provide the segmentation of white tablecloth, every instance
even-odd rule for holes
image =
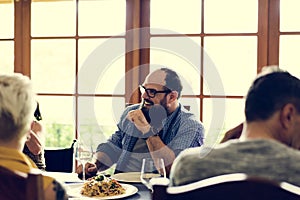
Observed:
[[[49,176],[54,178],[58,181],[62,183],[72,183],[81,182],[83,181],[78,178],[78,174],[77,173],[73,173],[57,172],[43,172],[43,175]]]

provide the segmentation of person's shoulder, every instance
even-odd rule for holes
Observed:
[[[185,149],[179,153],[179,154],[175,159],[172,165],[172,168],[179,168],[177,167],[182,165],[182,164],[187,162],[188,164],[191,160],[195,161],[199,159],[200,154],[202,150],[202,146],[200,147],[193,147]]]
[[[237,139],[233,139],[224,143],[218,143],[217,141],[214,143],[210,143],[206,142],[199,148],[200,150],[198,154],[199,154],[199,158],[204,159],[210,159],[211,156],[216,157],[223,157],[227,154],[236,151],[233,149],[238,149],[239,147],[239,145],[236,146],[237,143],[241,143]],[[191,155],[191,153],[187,154],[190,155]]]
[[[299,151],[288,146],[279,141],[272,139],[268,139],[258,138],[256,139],[246,139],[248,140],[232,139],[227,141],[216,146],[216,149],[222,149],[222,151],[225,151],[229,149],[229,151],[233,151],[234,148],[236,152],[237,151],[240,152],[251,151],[252,153],[263,154],[270,154],[268,155],[276,154],[277,156],[281,155],[284,157],[291,154],[296,154],[294,155],[300,156],[300,152]]]
[[[60,182],[53,178],[48,176],[43,176],[44,184],[44,189],[47,196],[47,197],[51,197],[48,199],[63,200],[67,200],[68,198],[67,192],[64,186]]]
[[[201,146],[199,147],[193,147],[185,149],[178,155],[184,157],[186,156],[193,155],[199,155],[203,147]]]
[[[267,146],[270,148],[268,149],[273,149],[275,151],[282,152],[284,154],[290,154],[298,156],[300,156],[300,151],[297,149],[295,149],[277,140],[267,139],[263,139],[265,140],[260,140],[260,142],[259,146]]]
[[[182,105],[180,103],[179,107],[180,105],[180,111],[182,118],[187,119],[185,120],[196,121],[199,123],[200,123],[200,120],[198,120],[195,114],[188,110]]]
[[[43,179],[44,185],[45,188],[52,184],[53,180],[54,181],[56,180],[54,178],[49,176],[43,175]]]
[[[237,145],[245,143],[238,139],[232,139],[225,142],[221,143],[219,143],[213,148],[218,149],[228,148],[232,147],[237,144]]]
[[[246,147],[261,148],[265,148],[270,150],[273,149],[279,149],[277,148],[283,149],[281,148],[288,149],[293,149],[289,147],[281,142],[274,139],[269,139],[259,138],[255,138],[257,139],[252,139],[242,140],[242,141],[238,139],[236,141],[240,142],[238,144]]]
[[[204,125],[203,124],[196,116],[196,115],[185,109],[180,108],[182,109],[180,111],[181,116],[180,118],[181,122],[181,126],[184,126],[185,123],[187,127],[188,125],[190,128],[195,127],[199,127],[201,130],[204,129]]]

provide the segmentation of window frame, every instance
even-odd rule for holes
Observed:
[[[137,89],[149,72],[150,52],[150,48],[141,48],[139,47],[150,46],[150,38],[158,35],[151,35],[150,30],[141,32],[139,29],[146,27],[150,27],[150,0],[126,0],[126,23],[125,48],[126,52],[125,59],[125,93],[124,97],[127,104],[138,103],[140,100],[140,95]],[[185,34],[189,36],[201,37],[201,46],[203,47],[204,37],[217,36],[240,36],[251,35],[257,36],[257,74],[264,66],[275,65],[279,64],[279,35],[288,33],[280,33],[279,28],[279,12],[280,0],[258,0],[258,29],[257,33],[230,33],[206,34],[204,31],[204,17],[205,13],[204,6],[206,0],[202,0],[201,33],[197,34]],[[30,77],[31,39],[53,39],[53,37],[32,37],[30,33],[31,27],[31,0],[14,0],[15,20],[14,52],[14,71],[21,73]],[[245,96],[223,96],[203,95],[203,76],[200,79],[200,95],[183,95],[183,97],[192,98],[198,98],[200,101],[200,120],[203,121],[203,99],[208,98],[224,98],[241,99]],[[108,38],[112,36],[78,36],[78,6],[79,0],[76,0],[76,35],[71,37],[55,37],[56,39],[63,38],[69,38],[76,39],[76,60],[75,65],[77,74],[78,70],[78,39],[85,38]],[[76,78],[76,90],[74,94],[61,94],[39,93],[37,95],[46,96],[73,96],[76,98],[75,105],[76,112],[75,121],[75,137],[77,138],[79,133],[77,129],[78,123],[78,98],[83,95],[78,93],[78,78]],[[108,97],[113,97],[113,94],[92,94],[89,96]],[[203,74],[203,66],[200,66],[201,74]],[[145,68],[138,68],[142,65],[149,66]],[[171,35],[160,35],[159,36],[168,37]],[[137,73],[133,73],[133,69],[137,69]],[[129,30],[137,30],[133,32]],[[203,65],[203,60],[200,64]]]

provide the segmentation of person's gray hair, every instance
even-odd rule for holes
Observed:
[[[30,79],[28,77],[21,74],[16,73],[12,75],[0,75],[0,140],[5,141],[10,141],[14,139],[23,137],[27,132],[30,128],[31,121],[33,120],[33,116],[35,100],[35,96]]]

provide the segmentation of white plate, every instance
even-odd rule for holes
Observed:
[[[141,183],[140,176],[141,173],[139,172],[128,172],[126,173],[118,173],[111,176],[111,178],[112,178],[120,182],[138,183]]]
[[[120,195],[111,196],[103,197],[87,197],[80,194],[80,191],[83,185],[83,183],[77,183],[75,184],[69,184],[66,186],[67,192],[67,194],[71,197],[79,198],[89,200],[96,200],[94,199],[101,200],[114,199],[118,199],[130,196],[138,192],[138,190],[135,186],[127,184],[121,184],[125,189],[125,193]]]
[[[111,178],[112,178],[120,182],[135,183],[141,183],[140,177],[141,173],[139,172],[127,172],[125,173],[118,173],[111,176]],[[148,176],[148,178],[152,178],[160,176],[157,174],[147,174]]]

